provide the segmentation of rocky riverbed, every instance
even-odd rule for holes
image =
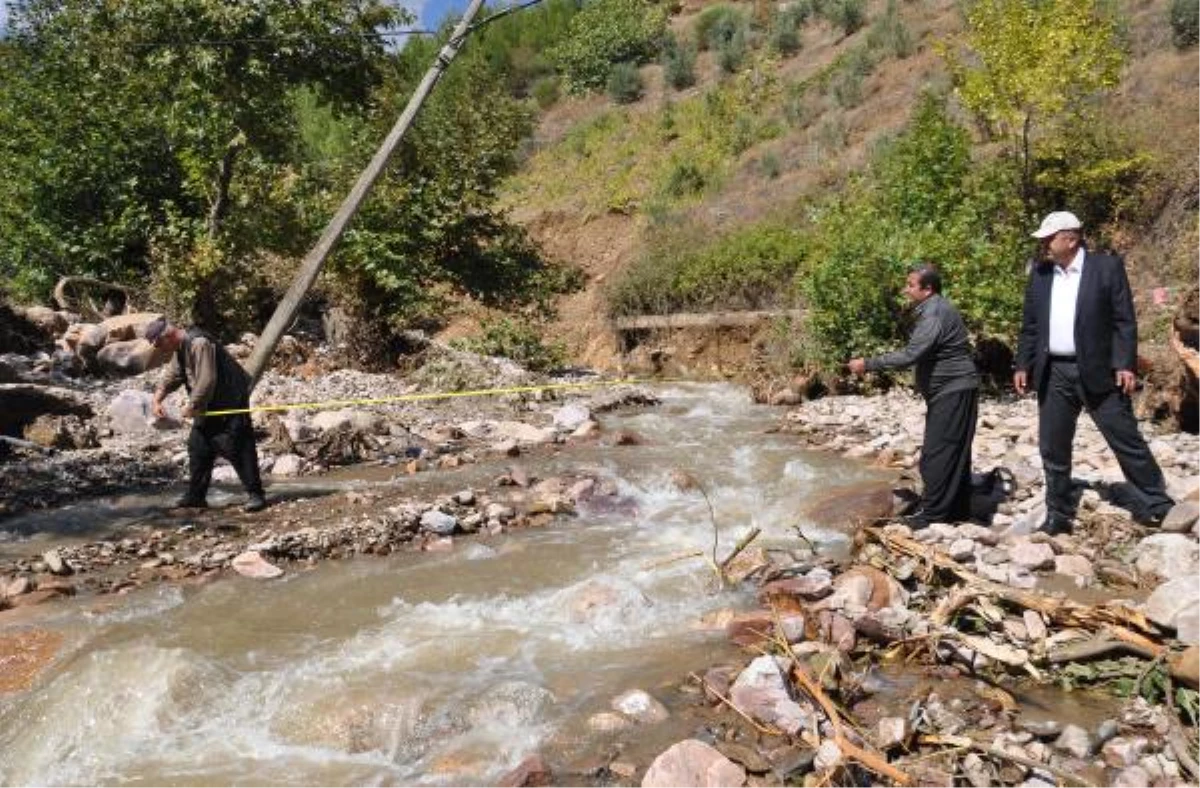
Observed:
[[[1035,530],[1045,517],[1036,435],[1036,407],[1030,399],[983,402],[975,448],[976,468],[1005,465],[1017,482],[1016,490],[999,505],[989,524],[938,524],[915,532],[884,517],[861,522],[857,551],[848,561],[810,560],[773,565],[760,575],[759,610],[737,613],[726,627],[729,637],[755,654],[740,664],[715,666],[694,682],[709,702],[730,712],[721,726],[675,745],[650,764],[641,785],[841,784],[998,785],[1196,785],[1197,657],[1200,599],[1197,534],[1197,441],[1194,435],[1146,430],[1178,504],[1159,530],[1143,528],[1118,504],[1120,471],[1095,428],[1085,418],[1076,442],[1076,474],[1082,493],[1079,523],[1073,534],[1050,537]],[[887,467],[913,469],[922,430],[923,406],[912,394],[896,391],[879,397],[831,397],[790,410],[779,426],[808,444]],[[1112,693],[1112,712],[1090,722],[1078,718],[1079,701],[1030,702],[1030,689],[1047,686]],[[894,682],[899,662],[928,678],[904,694]],[[906,498],[897,484],[895,505]]]
[[[912,783],[949,785],[1194,784],[1198,613],[1197,437],[1145,428],[1179,505],[1158,531],[1138,526],[1119,504],[1119,469],[1091,424],[1082,419],[1074,467],[1081,486],[1080,523],[1074,534],[1049,537],[1034,531],[1044,517],[1036,440],[1036,409],[1031,399],[983,402],[975,450],[977,470],[1008,467],[1017,486],[985,524],[936,525],[915,533],[887,519],[908,501],[924,418],[919,398],[896,391],[877,397],[829,397],[782,412],[778,429],[802,444],[896,471],[893,496],[858,511],[858,547],[848,557],[826,555],[800,535],[793,551],[759,550],[752,541],[713,568],[722,583],[758,588],[759,610],[732,610],[705,625],[720,627],[748,653],[743,662],[722,664],[680,682],[700,715],[694,735],[646,761],[614,756],[581,773],[533,753],[505,782],[675,785]],[[376,474],[407,478],[502,455],[507,468],[481,484],[424,496],[385,487],[301,497],[277,493],[266,516],[224,507],[176,518],[148,515],[118,535],[76,534],[49,544],[28,542],[14,529],[0,551],[0,624],[9,623],[0,652],[15,690],[27,685],[56,650],[35,623],[43,602],[66,596],[123,593],[148,584],[204,582],[233,572],[265,581],[317,561],[406,550],[452,550],[462,540],[551,524],[580,510],[619,511],[624,504],[615,481],[598,472],[532,478],[521,460],[581,440],[612,446],[637,442],[635,433],[602,431],[592,416],[608,409],[654,405],[653,389],[620,387],[581,392],[304,410],[258,416],[262,465],[279,482],[295,475],[327,475],[337,464],[366,463]],[[76,392],[100,417],[57,416],[55,431],[94,430],[93,448],[21,449],[1,467],[9,515],[94,494],[180,480],[185,460],[180,425],[148,423],[142,409],[152,376],[78,386]],[[310,378],[271,374],[256,391],[256,404],[370,399],[431,391],[471,375],[475,385],[527,385],[533,377],[501,362],[459,358],[406,378],[341,371]],[[1029,700],[1032,690],[1048,685],[1127,692],[1103,718],[1086,725]],[[595,725],[656,725],[661,714],[652,695],[614,699],[614,713]]]

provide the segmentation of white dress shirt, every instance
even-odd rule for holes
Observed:
[[[1051,295],[1049,329],[1049,351],[1051,355],[1074,355],[1076,352],[1074,330],[1078,292],[1083,270],[1085,253],[1081,246],[1069,265],[1065,267],[1055,264]]]

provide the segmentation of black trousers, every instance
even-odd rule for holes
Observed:
[[[1049,365],[1048,378],[1039,398],[1039,444],[1046,482],[1046,505],[1048,518],[1067,522],[1074,516],[1076,503],[1071,477],[1072,448],[1080,411],[1086,408],[1117,460],[1126,479],[1133,488],[1135,514],[1146,514],[1171,505],[1173,501],[1167,494],[1163,474],[1138,429],[1132,410],[1129,397],[1115,388],[1102,395],[1089,395],[1082,387],[1076,362],[1052,359]]]
[[[978,409],[978,388],[944,393],[927,403],[925,429],[919,467],[923,488],[920,508],[932,522],[954,522],[969,519],[971,515],[971,472],[972,448]]]
[[[250,419],[247,414],[237,414],[230,416],[206,417],[194,423],[188,441],[190,482],[187,496],[190,500],[200,502],[206,499],[216,459],[221,456],[231,463],[247,493],[262,495],[263,490],[258,463],[255,437]]]

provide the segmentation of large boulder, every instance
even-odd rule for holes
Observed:
[[[146,325],[150,322],[162,316],[160,313],[148,312],[142,312],[114,316],[106,319],[99,324],[106,332],[106,342],[122,342],[141,338]]]
[[[21,436],[26,426],[33,423],[39,416],[47,415],[62,416],[72,415],[90,418],[93,414],[91,407],[80,400],[70,390],[29,384],[0,384],[0,433],[14,437]]]
[[[144,339],[138,338],[128,340],[110,341],[96,353],[94,366],[97,372],[114,375],[129,376],[140,374],[163,364],[171,357],[169,352],[157,349]]]

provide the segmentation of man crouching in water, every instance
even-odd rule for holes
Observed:
[[[189,471],[189,491],[174,505],[179,508],[204,508],[216,457],[223,457],[231,463],[248,495],[244,510],[252,513],[267,507],[260,476],[255,438],[249,413],[206,417],[205,412],[249,408],[251,378],[222,345],[194,326],[186,331],[160,317],[146,325],[143,336],[156,348],[173,354],[155,391],[152,406],[153,414],[160,419],[166,416],[163,403],[168,395],[183,384],[190,396],[182,412],[183,417],[191,417],[193,425],[188,439]]]

